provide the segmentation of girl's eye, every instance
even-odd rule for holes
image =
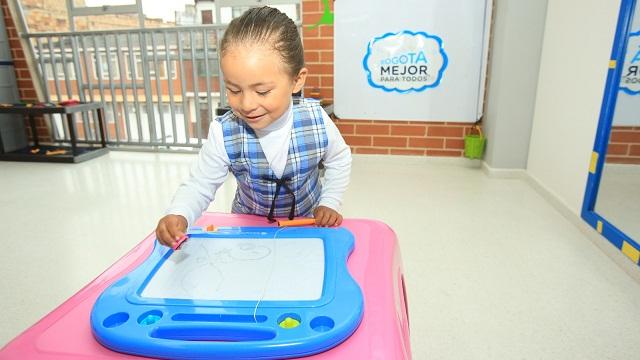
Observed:
[[[227,91],[231,93],[232,94],[236,94],[240,93],[240,90],[234,90],[227,88]]]
[[[268,92],[269,94],[271,90],[266,90],[268,91],[257,91],[257,92],[260,96],[264,96],[268,94]]]

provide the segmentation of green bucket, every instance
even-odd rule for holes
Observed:
[[[464,140],[464,156],[470,159],[479,159],[483,157],[485,147],[486,143],[486,139],[482,133],[481,129],[475,125],[472,129],[472,132],[475,128],[478,132],[478,134],[471,134],[465,135]]]

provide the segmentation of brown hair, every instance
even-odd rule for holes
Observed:
[[[239,17],[232,20],[225,32],[221,42],[221,57],[233,46],[240,45],[259,45],[271,47],[282,59],[290,75],[294,78],[304,66],[304,55],[302,43],[296,26],[292,19],[275,8],[265,6],[250,9],[245,12]]]

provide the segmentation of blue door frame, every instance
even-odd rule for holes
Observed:
[[[625,58],[628,40],[631,29],[636,0],[621,0],[621,5],[610,61],[596,135],[587,182],[582,210],[582,218],[634,262],[640,265],[640,245],[602,216],[594,211],[606,155],[619,88],[620,80]]]

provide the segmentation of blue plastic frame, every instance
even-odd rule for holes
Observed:
[[[182,359],[276,359],[307,356],[330,349],[348,338],[359,326],[363,313],[363,297],[361,289],[348,272],[347,259],[354,247],[354,236],[345,228],[292,228],[280,229],[272,227],[237,227],[233,228],[220,228],[214,232],[207,232],[197,228],[189,229],[190,238],[216,239],[225,238],[261,238],[268,239],[291,238],[319,238],[323,240],[325,264],[323,289],[320,299],[309,301],[261,301],[255,313],[256,301],[223,301],[145,298],[139,296],[165,260],[175,251],[155,242],[153,251],[148,258],[134,270],[107,288],[95,302],[91,315],[91,326],[95,337],[103,345],[119,352],[159,358]],[[299,326],[292,328],[283,328],[278,325],[287,316],[300,321]]]
[[[640,251],[640,245],[634,240],[595,211],[595,206],[605,160],[618,93],[620,89],[619,85],[627,49],[628,37],[631,33],[631,28],[634,11],[636,4],[636,0],[621,0],[621,4],[616,31],[611,54],[611,60],[616,62],[616,66],[609,69],[600,114],[593,151],[598,156],[594,172],[589,171],[581,215],[583,219],[612,243],[617,248],[622,250],[624,242],[633,247],[636,251]]]

